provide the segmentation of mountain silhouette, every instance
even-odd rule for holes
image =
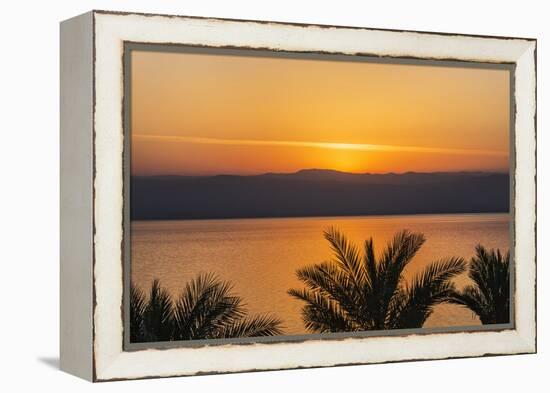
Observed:
[[[320,169],[307,169],[292,173],[270,173],[246,176],[237,175],[193,176],[134,176],[131,180],[131,219],[136,220],[159,219],[195,219],[273,217],[327,216],[451,213],[509,212],[509,175],[503,173],[459,172],[359,174]]]

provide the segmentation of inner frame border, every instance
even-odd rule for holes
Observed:
[[[516,273],[515,264],[515,192],[516,176],[515,125],[516,106],[515,97],[515,63],[507,62],[481,62],[466,60],[454,60],[413,57],[398,57],[367,54],[348,54],[336,52],[302,51],[279,50],[260,47],[217,46],[171,43],[155,43],[128,41],[123,41],[123,73],[122,77],[123,89],[122,117],[123,121],[123,221],[122,225],[123,239],[122,247],[123,255],[122,267],[123,273],[123,304],[121,309],[123,325],[123,351],[135,351],[149,349],[193,348],[209,346],[218,346],[230,344],[236,345],[291,343],[298,343],[313,340],[341,340],[347,338],[388,337],[404,337],[412,335],[424,335],[438,333],[455,333],[514,330],[516,325],[515,316],[516,301],[515,282]],[[509,249],[511,261],[510,284],[511,301],[510,312],[510,322],[506,324],[478,325],[369,331],[333,333],[290,335],[248,338],[168,341],[139,343],[130,343],[130,304],[129,297],[131,278],[131,223],[130,216],[131,194],[131,86],[132,67],[131,51],[141,51],[167,53],[184,53],[239,56],[246,57],[278,58],[295,59],[404,65],[505,70],[509,72],[509,199]]]

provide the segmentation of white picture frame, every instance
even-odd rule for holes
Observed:
[[[493,37],[422,32],[232,20],[178,16],[92,11],[61,23],[61,369],[91,381],[98,381],[327,366],[530,353],[536,351],[536,39]],[[124,43],[136,43],[259,49],[278,51],[332,54],[388,58],[509,64],[513,68],[514,130],[511,148],[515,158],[512,186],[514,216],[514,327],[495,331],[476,331],[368,337],[342,337],[332,340],[312,339],[296,342],[266,342],[125,350],[124,341],[124,110]]]

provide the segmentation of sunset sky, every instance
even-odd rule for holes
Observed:
[[[222,54],[182,53],[133,50],[131,54],[131,93],[132,174],[137,175],[181,174],[186,175],[234,174],[255,174],[269,172],[294,172],[301,169],[322,168],[359,173],[458,171],[508,171],[509,147],[509,70],[369,63],[365,62],[242,56]]]

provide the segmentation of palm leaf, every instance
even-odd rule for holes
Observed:
[[[132,282],[130,285],[130,342],[140,342],[144,341],[144,316],[147,304],[144,293]]]
[[[298,278],[306,284],[310,291],[318,292],[329,299],[337,303],[352,319],[361,320],[361,308],[362,302],[360,290],[350,282],[349,275],[343,272],[336,264],[329,262],[323,263],[305,267],[297,270],[296,274]]]
[[[388,245],[378,266],[378,271],[377,275],[379,281],[378,285],[379,291],[376,295],[378,303],[378,308],[377,312],[378,318],[376,324],[376,328],[385,328],[388,312],[392,298],[399,294],[399,285],[403,278],[403,271],[425,242],[425,238],[422,234],[418,234],[403,230],[395,235]]]
[[[377,283],[378,278],[377,275],[377,266],[374,249],[373,239],[372,237],[364,242],[364,263],[366,270],[366,284],[372,291],[376,292],[375,286]]]
[[[294,297],[307,303],[302,309],[302,317],[307,330],[323,333],[332,332],[344,332],[356,330],[352,323],[340,307],[337,302],[328,299],[319,293],[306,290],[300,290],[292,289],[287,292]]]
[[[452,297],[451,302],[467,307],[477,314],[483,324],[508,323],[510,319],[510,277],[509,262],[510,256],[509,251],[503,256],[499,250],[488,250],[478,244],[475,256],[471,259],[469,272],[469,276],[473,284],[468,286],[461,292],[455,292]]]
[[[144,317],[144,331],[145,341],[167,341],[172,339],[174,315],[173,316],[172,301],[167,291],[161,287],[159,282],[156,278],[152,284],[147,304],[145,308]]]
[[[174,304],[175,326],[175,330],[174,339],[180,340],[197,339],[204,339],[209,338],[218,329],[224,325],[233,323],[244,316],[240,298],[230,295],[231,285],[220,281],[217,276],[210,274],[201,274],[187,284],[178,299]]]
[[[269,315],[260,315],[248,318],[243,318],[233,323],[224,325],[219,331],[215,333],[215,338],[226,338],[249,337],[257,337],[278,335],[283,334],[282,323],[279,319]]]
[[[487,311],[490,306],[486,302],[484,297],[477,287],[471,285],[466,287],[460,292],[455,291],[451,295],[448,302],[455,304],[463,306],[468,308],[475,314],[479,316],[483,324],[488,322],[485,316],[491,313]]]
[[[456,276],[464,272],[466,267],[463,258],[449,258],[432,263],[420,274],[415,277],[410,285],[401,287],[398,295],[393,299],[388,312],[387,326],[390,328],[418,328],[422,327],[426,320],[431,314],[436,305],[449,300],[454,290],[454,286],[451,280]]]
[[[344,272],[348,275],[350,280],[357,289],[362,286],[366,278],[366,273],[359,254],[357,247],[348,240],[345,235],[333,227],[332,227],[324,232],[324,237],[329,243],[331,248],[335,255],[335,261],[341,269]]]

